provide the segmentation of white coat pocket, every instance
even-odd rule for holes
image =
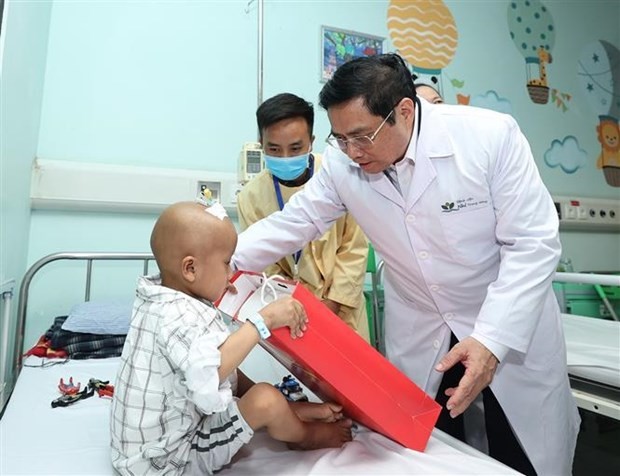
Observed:
[[[496,258],[499,248],[495,235],[496,220],[493,208],[489,202],[480,207],[468,207],[455,210],[444,209],[439,217],[444,236],[449,249],[445,250],[458,262],[467,265],[480,264],[490,259]]]

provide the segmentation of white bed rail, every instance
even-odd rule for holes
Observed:
[[[553,281],[557,282],[598,285],[607,286],[620,286],[620,275],[585,273],[578,273],[556,272]],[[379,312],[379,305],[376,299],[376,291],[373,295],[373,315],[374,313],[373,323],[375,335],[375,346],[381,353],[385,354],[384,341],[384,329],[381,322],[378,318]],[[379,289],[383,284],[383,277],[385,262],[377,256],[377,272],[372,276],[373,281],[372,284],[374,289]],[[604,303],[609,311],[614,320],[619,320],[613,307],[606,298],[603,298]]]
[[[571,283],[590,284],[595,285],[595,284],[607,286],[620,286],[620,275],[584,273],[577,273],[557,272],[555,275],[554,281],[558,282]]]
[[[557,272],[553,281],[557,282],[583,284],[590,284],[596,286],[620,286],[620,275],[608,274],[584,273],[575,273]],[[603,302],[610,314],[613,320],[618,321],[620,320],[617,315],[613,306],[603,292],[598,292]]]
[[[16,327],[14,340],[13,359],[13,382],[16,380],[22,366],[25,325],[27,314],[29,292],[31,283],[35,275],[45,266],[52,262],[63,260],[84,261],[86,265],[85,290],[84,301],[90,301],[91,281],[94,261],[143,261],[143,274],[148,274],[149,262],[154,260],[152,253],[136,253],[80,252],[59,252],[44,257],[36,262],[27,270],[21,283],[19,292]],[[9,395],[8,391],[3,394]]]

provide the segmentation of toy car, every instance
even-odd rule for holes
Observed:
[[[308,397],[304,393],[300,385],[294,377],[290,375],[283,377],[282,382],[274,385],[289,401],[308,401]]]
[[[87,386],[80,392],[69,394],[64,394],[60,397],[52,401],[51,404],[52,408],[61,407],[66,407],[80,400],[92,397],[94,393],[94,388],[90,388]]]
[[[112,397],[114,393],[114,386],[108,383],[110,381],[104,381],[92,378],[89,381],[88,386],[96,391],[99,397]]]
[[[61,378],[58,386],[58,390],[64,395],[73,395],[77,394],[80,390],[81,383],[74,384],[73,377],[70,377],[68,383],[64,382],[63,378]]]
[[[65,383],[61,377],[58,388],[62,395],[62,396],[52,401],[51,404],[52,408],[61,407],[66,407],[80,400],[92,397],[96,391],[100,398],[101,397],[112,397],[114,393],[114,386],[109,384],[109,381],[103,381],[95,378],[91,378],[86,386],[80,392],[80,382],[76,386],[73,382],[73,378],[70,376],[69,383]]]

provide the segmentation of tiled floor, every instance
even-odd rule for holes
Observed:
[[[603,476],[620,474],[620,421],[604,417],[591,412],[579,409],[582,420],[581,428],[578,439],[573,468],[573,476]]]

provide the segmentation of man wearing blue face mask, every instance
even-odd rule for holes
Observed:
[[[283,208],[293,194],[299,191],[320,166],[320,157],[312,154],[314,111],[312,104],[292,94],[285,93],[274,96],[262,103],[256,113],[261,143],[263,148],[266,168],[262,173],[246,184],[238,196],[237,204],[240,226],[244,229],[259,220]],[[342,217],[319,239],[265,269],[267,274],[278,274],[287,278],[299,280],[347,324],[368,341],[368,327],[363,292],[368,246],[367,240],[351,216],[347,214]]]

